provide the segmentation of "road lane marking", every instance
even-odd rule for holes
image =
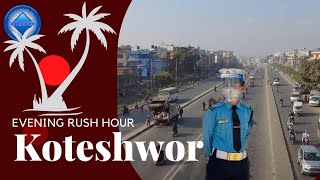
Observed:
[[[269,139],[271,146],[270,144],[271,156],[271,162],[273,169],[272,173],[273,177],[274,180],[276,179],[275,177],[276,171],[274,167],[275,167],[274,154],[273,143],[271,127],[270,109],[270,95],[268,89],[269,85],[265,85],[265,88],[267,96],[267,106],[268,122]],[[265,82],[267,82],[266,80],[265,78]]]
[[[177,162],[169,172],[163,179],[164,180],[168,180],[166,179],[171,180],[175,177],[175,176],[180,170],[185,162],[186,162],[186,158],[183,159],[185,160]],[[195,141],[198,141],[201,137],[202,139],[202,132],[197,138]],[[179,167],[178,168],[174,173],[173,170],[179,165],[181,166]],[[185,155],[188,154],[188,149],[185,153]],[[173,172],[173,173],[170,178],[168,178],[172,172]]]

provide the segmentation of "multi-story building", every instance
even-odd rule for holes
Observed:
[[[128,66],[132,66],[137,67],[138,72],[138,76],[143,78],[150,77],[150,63],[151,55],[149,50],[139,50],[137,51],[131,51],[127,54],[129,55],[128,62]]]
[[[151,49],[152,54],[151,63],[151,74],[154,75],[158,74],[166,69],[168,65],[168,53],[167,48],[164,48],[156,46]]]
[[[310,55],[310,51],[305,48],[302,48],[298,50],[298,57],[308,58]]]
[[[118,47],[117,58],[117,66],[126,66],[127,64],[128,58],[128,54],[131,50],[131,46],[129,45],[123,45],[120,47]]]
[[[158,59],[154,59],[153,61],[152,59],[151,68],[151,74],[155,75],[159,74],[166,69],[167,65],[167,60]]]
[[[278,64],[287,64],[287,57],[285,53],[281,53],[283,54],[280,54],[278,62],[280,63]]]
[[[144,78],[149,78],[153,75],[158,74],[166,69],[167,65],[167,59],[168,55],[166,50],[167,49],[154,47],[150,50],[142,50],[132,51],[128,53],[129,55],[128,62],[128,66],[133,66],[137,67],[138,71],[138,76]]]
[[[297,50],[294,50],[286,53],[287,59],[287,60],[286,64],[294,68],[296,67],[297,53],[298,55]]]
[[[314,60],[320,59],[320,48],[318,48],[318,49],[310,51],[310,58],[308,59],[309,61]]]

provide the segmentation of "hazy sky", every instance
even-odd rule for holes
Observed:
[[[133,0],[127,12],[121,29],[120,36],[119,45],[128,44],[132,46],[140,45],[143,48],[149,48],[151,44],[160,45],[162,41],[168,44],[173,44],[177,46],[200,46],[200,48],[210,50],[230,50],[234,51],[236,55],[263,55],[280,51],[286,51],[304,47],[310,49],[314,49],[320,46],[320,0]]]

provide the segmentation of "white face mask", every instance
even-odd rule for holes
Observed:
[[[223,94],[227,100],[228,102],[233,101],[239,98],[240,94],[240,90],[237,90],[231,87],[228,87],[223,89]]]

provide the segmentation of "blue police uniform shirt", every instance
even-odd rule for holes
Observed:
[[[209,110],[205,114],[203,120],[203,140],[204,146],[205,156],[210,157],[213,148],[219,150],[227,152],[237,152],[233,147],[233,132],[232,105],[228,102],[221,102],[211,106]],[[250,134],[253,122],[253,111],[250,106],[239,101],[236,105],[237,107],[236,111],[238,115],[240,122],[241,143],[241,147],[240,152],[246,151],[246,142],[249,134]]]

